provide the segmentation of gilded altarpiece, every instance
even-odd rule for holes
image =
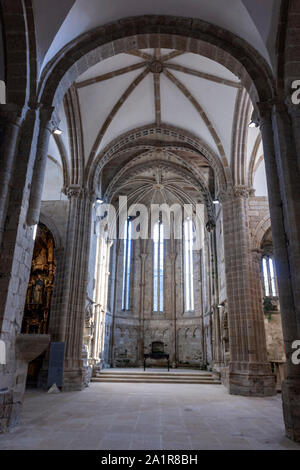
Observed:
[[[40,223],[37,228],[35,243],[34,247],[30,277],[27,292],[22,327],[22,333],[31,334],[47,334],[48,330],[50,313],[51,300],[54,286],[54,282],[56,270],[56,264],[54,256],[54,239],[51,233],[47,227]],[[39,375],[43,365],[44,353],[28,364],[27,386],[32,387],[39,386]]]
[[[25,308],[22,328],[22,332],[28,334],[46,334],[48,330],[50,307],[53,290],[56,265],[54,257],[54,240],[52,234],[45,225],[39,224],[37,230],[36,238],[34,248],[30,278],[27,291]]]

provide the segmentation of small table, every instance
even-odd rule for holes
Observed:
[[[147,353],[149,354],[144,354],[144,372],[146,369],[146,360],[147,358],[154,359],[167,359],[168,370],[168,372],[170,367],[169,360],[169,354],[163,353]]]

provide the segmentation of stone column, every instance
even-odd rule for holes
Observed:
[[[97,242],[98,246],[97,249],[97,261],[96,278],[95,301],[95,314],[94,333],[92,341],[91,356],[93,362],[93,366],[96,367],[99,365],[100,343],[101,330],[102,326],[103,312],[103,306],[101,300],[101,292],[103,288],[103,280],[104,268],[103,264],[104,256],[104,245],[105,241],[103,237],[100,237]]]
[[[300,365],[292,364],[293,342],[300,338],[300,297],[299,293],[300,267],[300,258],[299,254],[300,248],[300,184],[299,165],[297,159],[297,154],[292,133],[292,127],[284,105],[275,102],[259,103],[260,117],[260,125],[263,141],[270,210],[275,261],[285,348],[287,360],[287,378],[282,385],[283,409],[287,436],[296,441],[300,442]]]
[[[87,286],[88,281],[89,261],[91,230],[91,219],[93,199],[89,193],[83,188],[79,186],[70,186],[67,192],[69,200],[69,210],[67,236],[64,268],[63,291],[61,310],[60,341],[65,341],[65,356],[64,371],[63,390],[81,390],[83,387],[83,373],[82,352]]]
[[[111,331],[109,345],[109,354],[108,354],[111,368],[112,367],[114,367],[114,349],[115,327],[115,323],[117,307],[117,293],[118,271],[118,265],[120,246],[120,239],[117,239],[115,246],[115,263],[114,265],[115,267],[112,280],[113,288],[113,295],[112,316]]]
[[[110,261],[110,255],[111,249],[113,245],[113,240],[107,239],[105,245],[105,266],[103,267],[104,271],[104,281],[101,289],[101,294],[102,316],[100,326],[100,333],[101,337],[100,346],[101,361],[104,367],[104,357],[105,337],[106,321],[107,303],[108,281],[110,273],[109,269]]]
[[[140,308],[139,331],[138,355],[138,361],[141,366],[143,364],[144,356],[144,324],[145,318],[144,320],[145,289],[145,264],[147,256],[146,249],[147,244],[145,240],[140,239],[140,245],[141,253],[140,251],[141,267],[140,293]]]
[[[15,159],[22,120],[22,109],[20,109],[16,106],[12,105],[0,105],[0,139],[1,141],[0,156],[1,165],[0,163],[0,246],[1,246],[7,207],[8,205],[10,180],[12,176],[12,172]]]
[[[4,171],[1,177],[3,183],[1,204],[6,216],[2,219],[4,223],[0,256],[0,318],[1,340],[5,341],[7,353],[7,363],[0,366],[1,399],[0,404],[0,432],[15,424],[18,420],[22,404],[27,367],[21,357],[17,355],[17,348],[16,341],[21,329],[26,294],[31,266],[32,254],[34,243],[33,236],[33,229],[27,225],[26,219],[29,197],[29,193],[36,154],[37,140],[39,129],[39,109],[35,108],[31,109],[27,108],[22,110],[22,123],[9,124],[2,121],[1,135],[3,144],[1,148],[1,159]]]
[[[47,155],[50,136],[52,131],[56,126],[52,120],[54,109],[53,107],[42,107],[40,108],[39,117],[40,121],[36,152],[36,156],[34,166],[32,182],[30,190],[30,196],[27,217],[27,221],[28,225],[34,225],[38,224],[39,220],[41,203],[47,159]]]
[[[176,299],[176,270],[175,266],[177,254],[175,248],[175,241],[173,237],[171,240],[171,251],[170,255],[171,265],[171,282],[172,288],[171,293],[171,308],[173,324],[173,357],[170,358],[172,362],[172,367],[176,369],[178,360],[177,353],[177,322]]]
[[[264,320],[262,306],[255,303],[253,288],[253,268],[250,249],[250,239],[248,219],[248,193],[247,188],[235,188],[234,193],[225,195],[222,199],[223,211],[224,239],[226,283],[227,288],[229,336],[230,355],[229,374],[229,393],[247,396],[266,396],[275,394],[275,378],[271,372],[271,368],[267,360],[266,341],[259,332],[264,332]]]

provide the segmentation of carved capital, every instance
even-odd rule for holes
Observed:
[[[95,198],[95,193],[80,185],[73,184],[65,188],[64,189],[65,193],[69,199],[72,198],[85,198],[91,202],[91,204],[94,202]]]
[[[66,188],[66,194],[69,199],[74,198],[81,198],[83,197],[85,192],[83,187],[79,185],[70,185],[70,186]]]
[[[239,186],[234,187],[233,191],[234,197],[239,198],[243,198],[247,199],[250,195],[252,192],[252,188],[250,188],[246,186],[239,185]]]
[[[46,127],[52,133],[54,129],[58,127],[59,120],[55,112],[55,108],[53,107],[43,106],[45,105],[40,104],[39,107],[39,111],[40,123],[42,127]]]

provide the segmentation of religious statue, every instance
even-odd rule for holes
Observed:
[[[32,303],[37,305],[41,305],[43,304],[43,300],[44,290],[45,285],[41,274],[39,273],[32,288]]]

